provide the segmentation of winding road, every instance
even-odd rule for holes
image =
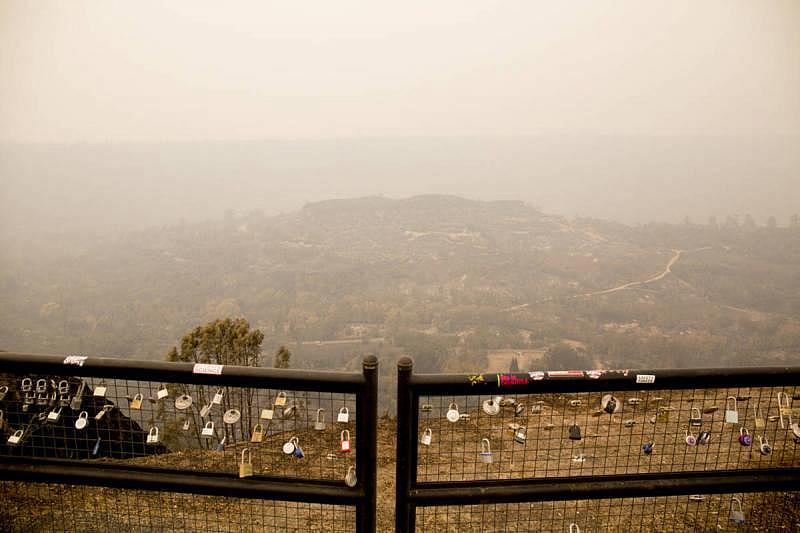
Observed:
[[[663,279],[666,276],[671,273],[671,269],[675,263],[679,260],[684,251],[685,250],[677,250],[673,249],[672,251],[674,254],[667,264],[664,270],[660,273],[646,280],[629,282],[619,286],[595,292],[586,293],[578,296],[587,297],[612,293],[629,288],[646,284]]]

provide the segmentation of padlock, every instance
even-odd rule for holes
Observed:
[[[482,463],[488,464],[492,463],[492,459],[491,444],[488,438],[483,438],[481,442],[481,446],[480,459]]]
[[[346,407],[342,407],[339,411],[337,417],[337,423],[348,423],[349,421],[349,409]]]
[[[454,402],[450,402],[446,416],[447,420],[452,423],[455,423],[459,421],[460,417],[457,404]]]
[[[619,402],[612,394],[607,394],[602,397],[601,402],[601,407],[603,411],[609,414],[613,414],[617,412],[619,408]]]
[[[324,431],[326,427],[324,411],[326,411],[322,408],[318,408],[316,413],[316,417],[314,425],[314,430],[319,431]]]
[[[47,392],[47,380],[42,378],[43,379],[38,379],[36,383],[36,393],[39,394],[46,394]]]
[[[60,420],[62,409],[60,406],[59,408],[51,411],[47,414],[47,422],[52,423],[56,423]]]
[[[641,445],[642,450],[645,455],[649,455],[652,454],[654,447],[654,443],[652,442],[647,442]]]
[[[430,428],[426,428],[423,433],[422,437],[421,438],[421,444],[428,446],[431,444],[432,438],[432,431]]]
[[[189,408],[193,404],[193,400],[191,396],[184,393],[178,396],[175,400],[175,408],[178,410],[184,410]]]
[[[636,406],[642,402],[642,399],[637,397],[627,398],[627,403],[632,406]]]
[[[234,424],[240,420],[241,416],[241,412],[236,409],[228,409],[223,415],[223,422],[230,425]]]
[[[137,410],[141,409],[142,404],[143,400],[143,396],[141,393],[137,393],[133,398],[130,403],[130,408],[133,409]]]
[[[497,396],[485,400],[482,404],[482,409],[487,415],[492,416],[497,415],[500,411],[500,403],[502,400],[502,396]]]
[[[69,406],[70,402],[70,398],[69,394],[71,389],[67,380],[61,380],[58,385],[59,401],[59,405],[63,407]]]
[[[210,438],[214,436],[214,422],[212,421],[208,421],[205,425],[201,431],[201,434],[203,437]]]
[[[166,386],[167,385],[162,385],[162,387],[158,389],[156,396],[157,399],[160,400],[167,398],[169,395],[169,391]]]
[[[657,422],[664,423],[668,422],[669,420],[669,410],[670,409],[666,408],[659,407],[656,413],[656,418]]]
[[[570,523],[569,528],[569,533],[581,533],[580,527],[575,523]]]
[[[697,440],[698,444],[700,444],[705,445],[709,443],[711,437],[710,433],[706,431],[703,431],[699,433]]]
[[[74,411],[80,410],[82,403],[82,398],[84,394],[86,384],[82,380],[74,397],[72,399],[70,403],[70,408]]]
[[[102,408],[95,416],[95,421],[99,421],[103,419],[105,415],[113,410],[114,406],[110,404],[105,404]]]
[[[92,456],[98,456],[100,450],[101,444],[101,438],[99,437],[98,436],[93,447],[92,452]]]
[[[569,406],[575,408],[579,407],[582,405],[582,401],[579,399],[574,399],[569,401]]]
[[[702,410],[703,415],[704,414],[712,414],[718,411],[719,410],[719,406],[715,405],[712,406],[704,406]]]
[[[781,429],[786,429],[787,427],[786,422],[784,417],[788,417],[788,425],[790,426],[792,423],[791,415],[792,416],[791,410],[790,401],[788,394],[784,392],[777,392],[777,401],[778,405],[779,417]],[[781,397],[785,398],[785,403],[781,402]]]
[[[522,416],[525,412],[526,407],[524,402],[520,402],[516,404],[515,409],[515,416]]]
[[[8,386],[2,386],[4,387],[0,387],[0,401],[3,401],[8,392],[9,389]]]
[[[32,391],[32,379],[30,378],[23,378],[21,382],[20,390],[23,392],[28,392]]]
[[[632,419],[627,419],[623,421],[623,425],[626,427],[632,427],[636,424],[636,420]]]
[[[343,453],[348,453],[351,451],[350,446],[350,434],[349,430],[343,430],[340,435],[340,451]]]
[[[262,442],[265,432],[263,427],[261,423],[257,423],[253,428],[251,436],[251,442],[254,443]]]
[[[101,381],[99,385],[94,389],[93,394],[94,397],[105,397],[105,396],[107,392],[107,387],[104,381]]]
[[[293,436],[290,440],[285,443],[282,448],[284,454],[291,455],[295,452],[296,446],[299,441],[297,437]]]
[[[287,396],[285,392],[279,392],[276,397],[274,402],[274,406],[276,406],[281,407],[285,405],[287,400]]]
[[[424,412],[428,413],[432,411],[433,407],[433,405],[431,404],[423,404],[421,407],[421,411]]]
[[[82,429],[86,427],[89,423],[89,413],[85,411],[81,411],[78,415],[78,419],[75,422],[75,429]]]
[[[521,444],[525,444],[527,437],[527,431],[526,427],[522,426],[515,432],[514,437],[514,441]]]
[[[760,409],[757,405],[753,407],[754,413],[754,426],[757,431],[762,431],[766,428],[766,423],[765,419],[760,415]]]
[[[728,396],[726,399],[726,408],[724,418],[724,422],[727,423],[737,424],[739,419],[738,413],[738,409],[736,397],[732,396]],[[732,404],[733,409],[729,409]]]
[[[239,467],[239,477],[241,478],[250,477],[254,475],[254,471],[252,461],[252,456],[249,448],[243,448],[241,455],[241,461]]]
[[[20,443],[24,434],[24,430],[17,430],[9,437],[7,443],[10,445],[16,445]]]
[[[687,429],[686,431],[686,435],[685,440],[686,444],[690,446],[694,446],[697,444],[697,440],[695,436],[691,433],[691,431]]]
[[[146,443],[152,445],[158,443],[159,439],[159,430],[157,426],[151,427],[147,436]]]
[[[760,442],[759,450],[761,454],[766,456],[772,454],[772,448],[767,441],[766,437],[759,435],[759,444]]]
[[[211,403],[217,405],[221,405],[223,398],[224,392],[223,388],[218,388],[212,399]]]
[[[794,441],[797,442],[800,438],[800,423],[793,423],[790,427],[790,428],[792,432]]]
[[[297,411],[297,406],[293,403],[290,405],[286,406],[283,410],[279,411],[281,418],[287,420],[292,418],[296,415]]]
[[[204,418],[208,416],[211,410],[212,406],[213,405],[209,403],[209,404],[204,405],[200,410],[199,414],[201,418]]]
[[[215,451],[220,452],[224,452],[225,450],[225,445],[227,438],[227,436],[223,436],[223,437],[216,446]]]
[[[751,446],[752,442],[752,437],[749,433],[747,429],[743,427],[740,427],[740,435],[738,439],[740,444],[746,447]]]
[[[262,408],[260,415],[260,419],[267,420],[272,420],[274,415],[274,409],[265,408],[263,410]]]
[[[542,412],[543,406],[543,402],[539,401],[537,402],[531,406],[531,414],[539,414]]]
[[[345,482],[348,487],[355,487],[357,483],[356,471],[354,466],[349,466],[347,472],[345,476]]]
[[[569,429],[569,439],[572,440],[580,440],[582,439],[581,430],[580,428],[577,424],[573,424]]]
[[[304,453],[298,442],[295,443],[295,448],[293,454],[295,458],[300,459],[304,458]]]
[[[736,524],[744,524],[746,520],[743,512],[741,499],[733,497],[731,501],[730,521]]]
[[[188,431],[190,427],[191,423],[190,419],[186,419],[184,422],[182,427],[183,431]]]
[[[698,427],[702,426],[702,416],[699,408],[691,408],[691,412],[689,422],[691,426]]]

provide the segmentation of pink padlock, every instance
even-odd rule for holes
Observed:
[[[349,430],[342,430],[340,437],[341,453],[350,453],[350,434]]]

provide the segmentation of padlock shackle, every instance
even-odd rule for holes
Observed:
[[[432,430],[430,428],[426,428],[424,431],[424,435],[432,436]]]
[[[346,430],[342,430],[340,436],[341,441],[349,441],[350,439],[350,434],[349,430],[345,429]],[[345,437],[346,434],[346,439]]]
[[[743,512],[742,503],[741,499],[737,497],[732,497],[731,500],[731,507],[733,507],[733,504],[736,503],[738,507],[738,512]]]
[[[214,427],[214,422],[212,421],[208,421],[205,425],[204,427],[207,428],[213,429]]]
[[[241,454],[241,464],[246,464],[245,461],[245,452],[247,452],[248,458],[247,464],[251,464],[252,462],[252,455],[249,448],[243,448]]]
[[[728,396],[726,399],[726,410],[732,399],[733,405],[733,409],[734,411],[738,411],[738,407],[737,400],[735,396]]]
[[[483,438],[481,442],[481,447],[482,453],[491,453],[491,444],[489,439],[487,438]]]

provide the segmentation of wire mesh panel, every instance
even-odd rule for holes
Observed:
[[[227,386],[214,386],[68,376],[29,375],[0,377],[2,421],[0,425],[0,456],[24,456],[114,462],[187,471],[197,470],[238,473],[243,451],[255,474],[277,477],[343,481],[350,467],[356,465],[356,394]]]
[[[587,476],[800,466],[800,387],[741,388],[585,392],[554,394],[465,395],[459,396],[427,395],[419,397],[417,436],[417,482],[434,482]]]
[[[749,493],[745,494],[716,494],[570,501],[551,501],[511,504],[494,504],[430,507],[418,507],[416,511],[416,526],[418,531],[461,532],[517,532],[538,531],[580,533],[616,531],[623,532],[685,532],[756,531],[800,531],[800,493]]]
[[[237,532],[276,531],[296,532],[319,531],[342,532],[355,531],[355,507],[211,496],[54,484],[0,482],[0,498],[3,502],[1,530],[15,532],[45,531],[68,532],[162,532],[185,531]]]

